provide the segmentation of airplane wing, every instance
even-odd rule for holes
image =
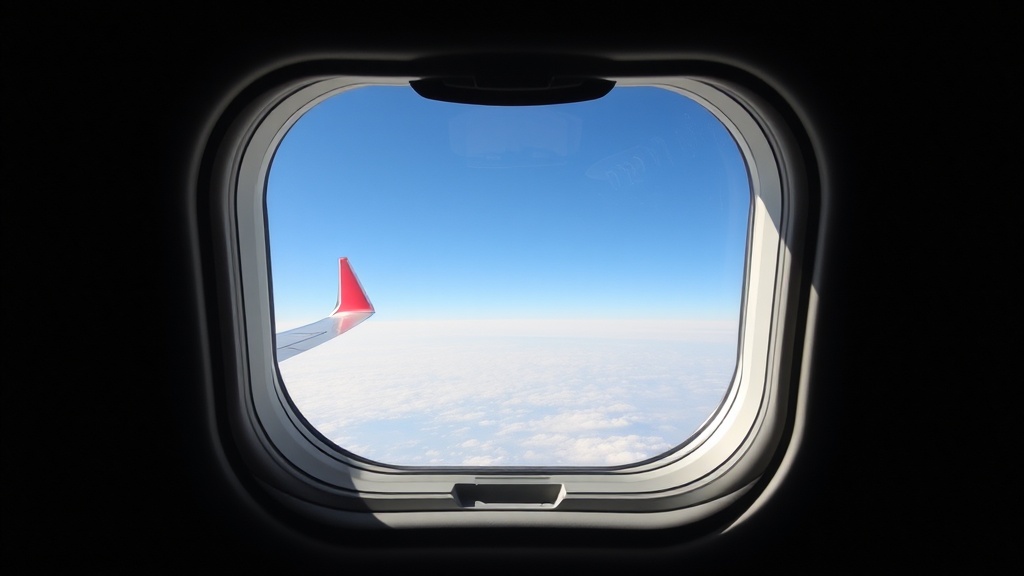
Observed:
[[[339,261],[339,291],[337,303],[334,310],[328,317],[304,326],[276,334],[276,352],[278,363],[295,355],[313,348],[349,330],[368,318],[374,313],[374,309],[365,294],[346,257],[341,257]]]

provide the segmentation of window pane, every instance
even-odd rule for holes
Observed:
[[[283,139],[270,170],[267,201],[275,315],[278,331],[317,320],[329,313],[337,296],[337,258],[347,256],[377,314],[337,339],[280,363],[286,390],[304,417],[328,439],[356,455],[387,464],[421,466],[614,466],[648,460],[683,443],[718,408],[735,370],[750,196],[746,165],[726,128],[702,106],[678,93],[654,87],[621,87],[597,101],[538,107],[483,107],[425,100],[406,87],[382,86],[348,90],[306,112]]]

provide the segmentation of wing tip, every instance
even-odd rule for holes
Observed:
[[[333,315],[345,312],[368,312],[372,314],[375,311],[358,279],[355,274],[347,257],[340,257],[338,262],[339,268],[339,290],[337,304],[332,314]]]

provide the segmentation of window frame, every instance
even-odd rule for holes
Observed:
[[[811,193],[804,156],[786,119],[763,95],[777,97],[764,84],[724,67],[711,74],[699,60],[681,61],[676,68],[652,74],[640,66],[617,66],[600,76],[624,85],[652,85],[678,91],[706,106],[732,133],[750,170],[753,240],[748,244],[738,373],[720,409],[691,441],[660,457],[631,465],[606,468],[443,467],[424,468],[378,465],[341,453],[309,427],[285,394],[273,355],[274,330],[265,213],[266,179],[276,146],[302,113],[341,90],[369,84],[403,84],[427,76],[420,70],[396,70],[392,75],[365,74],[366,66],[340,60],[285,67],[258,80],[238,96],[223,133],[210,141],[209,199],[220,303],[225,311],[221,326],[226,343],[221,360],[226,374],[222,405],[230,439],[247,471],[274,500],[300,515],[339,527],[578,527],[648,529],[689,525],[737,507],[745,495],[761,490],[784,452],[793,423],[802,335],[813,316],[814,299],[808,298],[811,260],[804,238]],[[481,505],[465,495],[492,494],[497,502]],[[530,503],[531,490],[546,496]],[[507,496],[521,487],[526,498]]]

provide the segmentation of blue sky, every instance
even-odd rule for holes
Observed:
[[[458,105],[425,100],[406,87],[370,87],[342,93],[309,110],[284,137],[271,166],[266,195],[277,328],[282,330],[318,320],[329,313],[337,296],[337,258],[347,256],[377,313],[346,334],[279,364],[287,392],[308,421],[328,439],[362,457],[388,464],[419,466],[615,466],[651,458],[685,441],[716,410],[734,373],[750,195],[747,173],[738,150],[725,128],[706,110],[683,95],[656,88],[619,88],[597,101],[565,105],[509,108]]]
[[[566,105],[503,108],[452,104],[425,100],[406,87],[367,87],[339,94],[308,111],[286,134],[273,160],[268,183],[267,204],[275,303],[279,329],[323,318],[335,302],[337,257],[347,256],[377,311],[373,321],[420,319],[519,318],[690,318],[735,320],[738,314],[749,200],[748,178],[737,148],[723,126],[707,111],[687,97],[658,88],[619,87],[600,100]]]

